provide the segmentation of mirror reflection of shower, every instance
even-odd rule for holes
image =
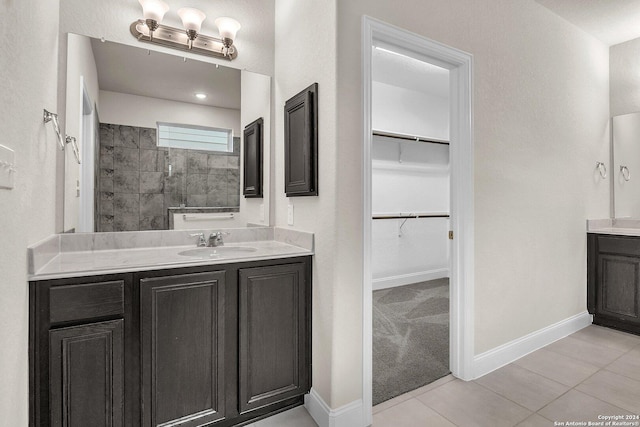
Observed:
[[[256,82],[261,81],[258,74],[195,60],[184,61],[182,57],[72,34],[68,34],[66,132],[78,136],[82,165],[76,163],[71,149],[65,155],[65,186],[64,231],[127,231],[167,229],[173,226],[172,217],[179,213],[216,213],[239,212],[241,204],[240,185],[240,169],[242,120],[255,120],[254,115],[269,116],[256,107],[270,104],[261,97],[271,95]],[[247,103],[247,117],[243,117],[242,81],[249,82],[247,90],[253,92],[255,100]],[[159,134],[162,124],[175,124],[166,138]],[[238,225],[244,225],[242,216],[237,216]],[[162,144],[169,139],[176,144]]]

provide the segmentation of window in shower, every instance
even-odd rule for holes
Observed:
[[[165,123],[157,122],[158,136],[158,146],[163,147],[187,149],[229,153],[233,152],[233,130],[227,129],[181,124]]]

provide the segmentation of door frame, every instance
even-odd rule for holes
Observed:
[[[473,380],[474,334],[474,167],[472,82],[473,68],[473,59],[472,55],[367,16],[362,17],[362,31],[363,175],[363,364],[363,401],[365,425],[372,425],[372,332],[372,273],[371,269],[372,215],[372,61],[372,50],[375,45],[446,68],[450,70],[450,168],[451,172],[450,203],[450,225],[455,237],[451,243],[450,297],[450,368],[453,375],[464,380]]]

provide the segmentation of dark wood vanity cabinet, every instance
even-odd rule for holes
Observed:
[[[594,315],[594,324],[611,327],[634,333],[640,334],[640,237],[604,235],[600,234],[588,234],[588,312]]]
[[[68,279],[30,282],[30,396],[31,426],[117,426],[146,427],[231,426],[252,421],[303,403],[303,395],[310,390],[311,284],[311,257],[294,258]]]
[[[131,306],[125,302],[131,291],[132,283],[129,275],[112,275],[87,278],[63,279],[30,283],[30,396],[31,426],[88,426],[120,427],[125,425],[126,412],[133,409],[125,400],[125,374],[126,320],[131,314]]]

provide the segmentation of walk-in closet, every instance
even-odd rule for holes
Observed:
[[[449,373],[449,286],[450,268],[449,217],[450,213],[449,118],[449,70],[379,47],[373,51],[373,82],[372,117],[373,132],[372,155],[372,213],[373,351],[373,405],[423,386]]]

